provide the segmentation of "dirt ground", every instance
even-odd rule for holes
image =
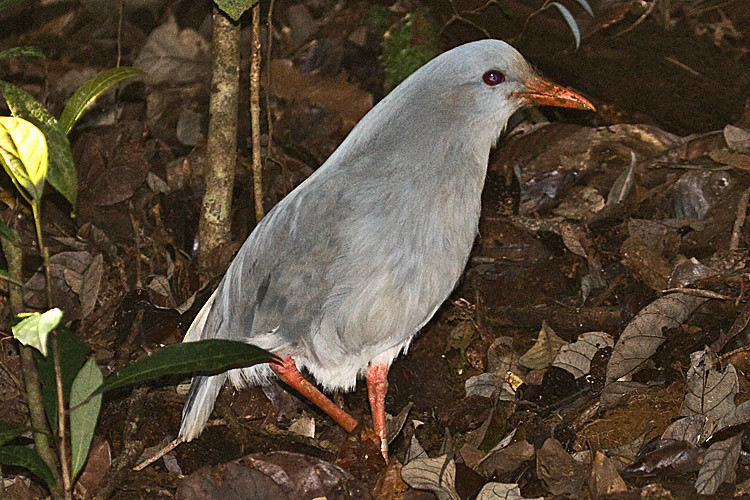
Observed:
[[[106,395],[89,462],[77,490],[79,498],[330,498],[521,498],[484,492],[491,483],[517,483],[524,498],[694,498],[699,490],[714,498],[728,498],[750,492],[746,439],[748,300],[748,224],[744,223],[750,163],[750,3],[739,0],[590,1],[593,17],[576,2],[565,2],[576,19],[582,42],[576,51],[572,30],[554,7],[535,13],[543,2],[454,0],[379,2],[318,0],[274,2],[272,61],[265,51],[262,105],[265,206],[268,210],[324,161],[368,109],[385,95],[388,70],[382,63],[383,39],[406,19],[416,27],[410,45],[422,44],[418,30],[433,30],[438,51],[487,36],[508,40],[548,78],[582,93],[597,106],[596,114],[546,108],[523,116],[493,150],[484,192],[480,234],[458,287],[391,370],[386,410],[394,417],[406,409],[388,468],[372,443],[347,434],[322,413],[277,387],[223,391],[207,431],[140,472],[129,468],[177,436],[185,396],[179,376]],[[0,12],[0,50],[23,45],[40,47],[46,59],[0,58],[0,78],[25,88],[57,116],[73,90],[98,71],[117,65],[147,65],[146,49],[162,68],[172,67],[166,78],[132,82],[102,97],[70,136],[80,187],[75,219],[67,202],[51,189],[44,204],[44,228],[58,272],[54,291],[71,329],[86,342],[105,376],[163,346],[179,342],[218,280],[198,272],[195,249],[202,193],[208,113],[211,2],[207,0],[149,0],[121,2],[26,2]],[[225,266],[254,225],[248,107],[240,110],[240,154],[233,209],[233,245],[216,253],[217,266]],[[10,338],[7,286],[2,282],[3,348],[0,357],[0,421],[23,422],[28,418],[17,353]],[[29,285],[41,278],[31,216],[6,176],[1,182],[3,220],[15,220],[25,248],[26,302],[30,308],[42,307],[41,289]],[[72,290],[64,269],[84,274],[102,254],[101,283],[92,299]],[[40,483],[22,481],[22,469],[2,467],[10,499],[43,496]],[[369,426],[369,406],[363,382],[353,393],[334,396],[353,415]],[[421,483],[406,471],[411,460],[436,459]],[[244,16],[242,82],[247,89],[249,19]],[[391,13],[386,31],[373,27],[374,5]],[[698,438],[674,424],[688,420],[701,428]],[[586,361],[571,361],[560,353],[586,353]],[[449,484],[441,480],[446,467],[455,472]]]

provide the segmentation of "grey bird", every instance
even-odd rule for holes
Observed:
[[[226,378],[236,387],[268,383],[275,375],[313,402],[350,433],[358,422],[326,397],[297,370],[305,369],[324,390],[351,391],[360,375],[366,378],[375,433],[380,437],[383,455],[387,458],[384,405],[388,369],[396,357],[407,350],[415,335],[431,318],[458,283],[478,231],[481,200],[489,154],[512,114],[524,106],[537,104],[593,110],[593,105],[579,94],[541,78],[514,48],[500,40],[483,40],[462,45],[436,57],[401,83],[362,119],[327,161],[271,210],[245,241],[215,292],[200,311],[185,336],[184,342],[215,338],[245,341],[281,356],[278,361],[193,379],[182,417],[180,439],[188,442],[202,432]]]

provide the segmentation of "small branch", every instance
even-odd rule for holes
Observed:
[[[663,294],[680,293],[687,295],[704,298],[719,300],[734,300],[734,297],[732,297],[709,290],[701,289],[675,287],[677,288],[669,288],[661,291]]]
[[[63,390],[58,339],[56,332],[54,332],[51,339],[57,394],[59,447],[58,448],[62,472],[62,477],[66,500],[72,498],[72,481],[70,467],[70,459],[67,447],[67,435],[66,433],[67,425],[64,396]]]
[[[72,499],[72,482],[69,457],[67,452],[66,415],[58,341],[57,335],[53,332],[51,339],[56,386],[58,418],[58,451],[65,497],[67,499]],[[45,270],[47,303],[49,309],[53,307],[52,282],[49,253],[48,249],[44,244],[41,226],[41,200],[35,198],[31,205],[36,229],[38,246],[43,258],[43,265]]]
[[[145,448],[145,442],[139,438],[138,433],[143,415],[143,410],[149,391],[147,386],[135,388],[128,401],[128,412],[124,425],[123,436],[124,450],[120,456],[113,460],[111,468],[98,488],[94,497],[95,500],[107,500],[139,458]]]
[[[532,18],[538,15],[545,10],[550,6],[550,0],[545,0],[544,4],[537,10],[531,13],[526,19],[519,34],[511,40],[515,42],[521,39],[524,35],[527,29],[529,23]]]
[[[643,22],[651,13],[657,4],[658,0],[652,0],[645,12],[632,24],[628,27],[617,33],[612,38],[620,36],[629,32]]]
[[[133,230],[136,254],[136,281],[135,285],[137,289],[142,288],[142,274],[141,253],[141,249],[140,226],[135,216],[132,201],[128,201],[129,217],[130,215],[131,225]]]
[[[738,250],[740,237],[746,219],[748,202],[750,201],[750,187],[743,192],[740,198],[737,209],[737,213],[732,232],[729,249],[730,251],[734,251]]]
[[[256,225],[260,222],[264,215],[262,180],[261,148],[260,141],[260,78],[261,56],[260,29],[260,1],[252,7],[252,32],[250,78],[250,106],[251,118],[253,186]]]
[[[36,451],[51,471],[57,485],[51,488],[52,497],[56,499],[65,498],[61,487],[62,483],[58,466],[57,458],[50,444],[51,431],[45,413],[41,389],[32,347],[21,345],[20,350],[21,369],[33,433],[34,442]],[[7,262],[9,274],[18,280],[22,282],[22,253],[20,249],[4,238],[0,238],[0,242]],[[9,300],[12,318],[23,311],[22,287],[9,282]]]
[[[455,6],[453,1],[451,0],[450,3],[453,13],[451,17],[444,24],[441,30],[442,33],[450,24],[456,21],[466,24],[478,30],[483,33],[485,37],[492,38],[491,34],[486,29],[462,15]],[[476,15],[495,2],[494,0],[490,0],[490,1],[476,9],[468,12]]]
[[[268,33],[266,47],[266,62],[267,60],[265,101],[266,110],[268,135],[266,159],[271,155],[271,151],[273,131],[273,125],[271,108],[270,103],[271,73],[271,67],[273,32],[273,20],[272,18],[275,0],[270,0],[269,4],[269,8],[267,16],[267,29]]]
[[[46,295],[48,308],[53,308],[51,268],[49,262],[49,252],[43,241],[41,226],[40,202],[37,200],[33,200],[31,204],[35,225],[38,245],[40,253],[43,259],[43,266],[45,271],[46,285]]]
[[[177,438],[159,450],[152,456],[142,461],[132,468],[132,470],[137,472],[142,470],[158,460],[168,453],[175,449],[183,441],[179,438]]]

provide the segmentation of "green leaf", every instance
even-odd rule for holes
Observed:
[[[42,51],[42,50],[36,47],[30,46],[23,46],[19,47],[14,47],[0,52],[0,59],[16,57],[38,57],[43,59],[47,59]]]
[[[23,283],[22,283],[11,276],[8,271],[4,270],[0,270],[0,279],[3,279],[18,286],[23,286]]]
[[[42,131],[46,138],[49,151],[49,168],[46,180],[65,197],[75,209],[77,198],[77,176],[68,139],[53,116],[30,94],[21,88],[7,82],[0,81],[0,86],[7,104],[13,115],[27,120],[35,125]]]
[[[25,0],[0,0],[0,10],[1,10],[12,7],[19,4],[23,2]]]
[[[555,6],[561,14],[571,30],[574,36],[575,40],[576,48],[580,47],[580,32],[576,21],[568,9],[563,5],[557,2],[551,2],[550,5]]]
[[[93,391],[103,383],[103,375],[92,356],[82,367],[72,384],[70,392],[70,421],[72,476],[74,480],[85,464],[97,422],[101,406],[102,394],[97,395],[86,401]]]
[[[118,373],[108,378],[93,394],[97,394],[141,382],[153,380],[165,375],[180,375],[200,373],[216,373],[230,369],[249,366],[276,358],[273,354],[255,346],[242,342],[219,339],[210,339],[193,342],[188,342],[171,345],[156,351],[150,356],[139,360],[125,367]]]
[[[5,446],[0,448],[0,464],[22,467],[27,469],[40,478],[52,489],[55,485],[55,481],[51,471],[35,450],[22,446]]]
[[[0,446],[1,446],[11,441],[17,437],[31,430],[28,426],[24,425],[16,424],[8,422],[0,421]]]
[[[592,9],[587,1],[588,0],[576,0],[576,1],[591,17],[595,17]]]
[[[24,345],[27,345],[35,348],[47,357],[47,339],[48,335],[59,323],[62,317],[63,313],[59,308],[54,308],[42,313],[22,313],[17,316],[26,318],[21,321],[12,327],[12,331],[15,338]]]
[[[19,239],[16,231],[10,227],[0,218],[0,237],[2,237],[14,244],[17,245],[19,241]]]
[[[73,331],[60,325],[55,332],[60,356],[64,401],[68,403],[70,391],[73,381],[83,366],[90,354],[90,349]],[[35,359],[42,389],[42,393],[45,410],[51,428],[57,429],[57,397],[54,367],[52,356],[45,357],[35,351]]]
[[[120,67],[118,68],[113,68],[102,71],[78,88],[68,101],[59,119],[59,126],[65,134],[69,133],[75,123],[88,106],[101,94],[114,85],[128,78],[143,75],[143,71],[130,67]]]
[[[238,21],[244,12],[254,6],[259,0],[214,0],[215,4],[234,21]]]
[[[29,194],[33,200],[39,201],[42,197],[48,162],[47,142],[43,133],[33,123],[21,118],[4,116],[0,116],[0,154],[5,169],[9,176]]]

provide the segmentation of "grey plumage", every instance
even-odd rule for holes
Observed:
[[[405,80],[363,118],[341,145],[319,169],[278,204],[248,237],[220,284],[189,329],[184,341],[214,338],[242,340],[277,353],[289,354],[325,389],[351,390],[372,361],[389,366],[452,291],[464,268],[478,228],[481,195],[490,150],[513,113],[525,103],[513,94],[524,89],[523,83],[536,75],[518,51],[501,41],[485,40],[461,46],[437,57]],[[227,374],[194,378],[184,412],[180,436],[188,442],[202,431]],[[227,372],[234,386],[265,383],[273,374],[267,364]],[[504,73],[505,83],[491,87],[483,82],[483,73],[494,68]]]

